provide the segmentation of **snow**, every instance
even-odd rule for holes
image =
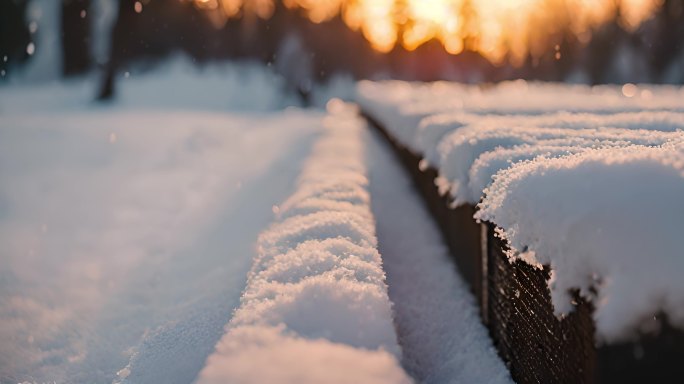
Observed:
[[[490,126],[523,126],[553,128],[586,129],[597,129],[606,127],[630,129],[643,129],[659,131],[673,131],[684,129],[684,113],[667,111],[637,111],[605,114],[559,112],[536,115],[478,115],[459,112],[448,112],[431,115],[421,120],[414,138],[416,151],[423,154],[429,165],[439,166],[441,158],[438,149],[439,143],[447,134],[465,126],[476,124],[486,124]]]
[[[316,145],[304,168],[295,193],[274,211],[278,212],[278,220],[259,237],[258,254],[251,271],[240,305],[227,327],[225,334],[199,376],[198,383],[222,383],[229,382],[252,383],[275,382],[283,383],[324,382],[400,383],[411,381],[399,364],[400,353],[392,321],[392,312],[380,256],[377,250],[374,221],[369,207],[368,182],[364,161],[362,135],[363,124],[352,109],[337,103],[336,113],[326,119],[326,133]]]
[[[0,328],[0,382],[68,382],[111,383],[127,377],[130,382],[188,383],[194,380],[219,338],[238,301],[254,256],[253,243],[272,218],[272,206],[288,196],[314,138],[322,129],[322,113],[314,111],[267,111],[284,100],[270,78],[254,81],[255,89],[239,73],[258,73],[258,69],[227,68],[223,73],[180,72],[177,67],[161,73],[136,75],[142,83],[122,82],[122,97],[111,105],[92,105],[92,89],[80,82],[34,85],[14,84],[0,89]],[[251,111],[230,112],[232,100],[255,101]],[[137,93],[142,86],[157,87],[156,102],[144,100],[154,92]]]
[[[476,218],[494,222],[502,229],[502,233],[515,250],[528,250],[512,256],[533,263],[550,265],[554,274],[549,284],[556,313],[566,313],[573,308],[567,291],[579,287],[581,295],[592,300],[596,308],[594,315],[599,339],[609,342],[629,338],[655,315],[662,311],[674,325],[684,327],[684,284],[681,276],[684,266],[680,236],[684,223],[684,206],[681,201],[684,191],[684,141],[653,148],[638,146],[593,150],[559,158],[541,158],[513,165],[508,171],[499,173],[494,182],[486,191],[487,197],[481,204]]]
[[[395,320],[400,343],[403,353],[403,365],[419,383],[512,383],[508,371],[498,356],[479,317],[479,311],[474,298],[458,273],[435,224],[414,190],[410,180],[403,172],[379,137],[369,137],[367,150],[372,208],[376,218],[379,246],[389,287],[389,295],[394,304]]]
[[[507,148],[499,147],[492,151],[481,154],[473,163],[468,172],[467,191],[469,198],[468,203],[474,205],[478,203],[486,188],[491,182],[494,176],[500,171],[505,170],[516,163],[541,157],[551,158],[567,156],[576,153],[580,153],[593,148],[589,146],[577,145],[537,144],[525,144]],[[605,142],[598,142],[595,147],[619,146],[619,144]]]
[[[288,108],[299,104],[276,73],[248,63],[197,68],[186,59],[177,58],[153,73],[134,67],[118,80],[117,99],[105,105],[92,102],[94,91],[88,77],[69,82],[29,83],[17,77],[0,90],[0,323],[0,382],[176,383],[349,382],[378,383],[511,382],[508,373],[491,345],[472,296],[452,265],[435,225],[386,149],[367,131],[355,108],[336,99],[328,103],[329,112]],[[599,342],[623,340],[653,325],[653,314],[664,313],[675,326],[684,327],[683,257],[676,240],[684,224],[684,108],[679,87],[591,87],[512,82],[489,88],[443,83],[424,85],[399,82],[362,83],[356,91],[364,109],[384,124],[406,146],[440,171],[439,185],[458,203],[480,204],[477,218],[494,222],[513,250],[509,257],[552,267],[551,293],[559,317],[573,309],[568,290],[576,289],[594,303]],[[332,94],[350,95],[349,80],[342,77],[312,91],[314,105],[322,105]]]
[[[222,361],[222,365],[211,365],[206,368],[198,383],[217,383],[236,382],[248,384],[255,383],[366,383],[372,384],[389,383],[402,383],[409,382],[390,353],[356,348],[343,344],[330,342],[324,339],[308,340],[296,337],[289,337],[276,327],[244,327],[235,330],[230,339],[231,343],[221,344],[219,352],[232,358]],[[225,381],[225,378],[239,378],[241,381]]]
[[[482,190],[477,190],[471,195],[467,187],[469,183],[469,172],[475,160],[482,154],[527,144],[539,148],[543,145],[547,145],[571,147],[575,146],[586,147],[594,147],[637,144],[648,145],[660,145],[679,136],[679,133],[644,130],[634,130],[613,128],[583,129],[545,128],[536,127],[504,125],[495,123],[491,125],[485,123],[475,124],[459,129],[448,135],[440,142],[438,149],[441,156],[439,171],[441,177],[449,182],[449,192],[453,198],[455,206],[467,203],[475,204],[479,201]],[[536,154],[534,150],[530,154]]]
[[[594,128],[605,126],[628,128],[638,126],[639,120],[663,130],[682,128],[684,89],[674,86],[659,86],[635,85],[635,96],[626,98],[620,86],[602,86],[566,85],[529,82],[519,80],[486,87],[444,82],[426,84],[397,81],[373,82],[364,80],[358,84],[356,99],[367,113],[384,124],[403,145],[420,153],[427,153],[426,160],[435,165],[439,160],[435,153],[429,153],[445,133],[484,118],[504,122],[518,115],[525,120],[534,119],[533,126],[560,127],[577,127],[588,120],[586,128]],[[436,126],[419,128],[420,124]],[[652,115],[642,113],[650,110]]]
[[[357,85],[357,92],[356,99],[365,111],[390,129],[399,142],[409,147],[413,141],[414,133],[420,121],[424,118],[441,111],[456,110],[462,108],[462,102],[458,94],[466,87],[447,83],[436,83],[430,87],[398,81],[377,82],[363,81]]]
[[[448,83],[416,84],[398,82],[360,83],[356,96],[365,112],[381,122],[400,143],[424,158],[420,167],[434,166],[440,175],[435,182],[443,193],[450,193],[454,205],[479,203],[476,218],[497,224],[500,235],[509,242],[511,259],[521,259],[535,266],[549,265],[553,272],[549,285],[556,314],[563,316],[573,309],[570,292],[575,289],[594,304],[598,341],[610,343],[632,338],[640,331],[653,331],[655,316],[666,315],[672,325],[684,328],[684,287],[679,276],[684,269],[679,234],[684,226],[681,200],[684,157],[684,87],[635,85],[591,87],[518,81],[487,87],[475,87]]]
[[[42,112],[68,113],[75,110],[80,111],[89,106],[93,110],[106,110],[111,107],[117,107],[129,110],[182,110],[222,112],[226,111],[243,112],[266,112],[300,105],[295,96],[286,92],[284,79],[265,67],[248,62],[227,65],[211,64],[199,67],[192,63],[191,59],[179,55],[158,66],[152,72],[134,66],[128,69],[128,77],[121,73],[117,80],[115,100],[109,105],[95,103],[96,87],[100,79],[98,74],[93,74],[70,81],[27,84],[20,79],[11,78],[8,86],[0,88],[0,113],[33,113],[37,108]]]

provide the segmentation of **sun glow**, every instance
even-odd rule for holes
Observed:
[[[360,30],[375,50],[387,53],[399,45],[410,51],[431,40],[439,40],[449,53],[457,54],[466,49],[478,52],[494,62],[500,62],[507,59],[514,63],[522,61],[529,53],[534,57],[541,55],[548,45],[542,36],[557,37],[568,31],[575,35],[579,41],[586,41],[590,28],[615,16],[619,5],[619,21],[625,28],[635,28],[662,4],[662,0],[282,0],[283,4],[290,9],[301,9],[315,23],[324,22],[340,14],[347,25],[354,30]],[[193,0],[197,6],[204,9],[222,10],[226,17],[235,17],[250,13],[266,19],[272,15],[275,7],[274,0]]]
[[[459,37],[460,13],[460,5],[458,0],[413,0],[408,2],[405,11],[404,20],[410,20],[406,25],[402,34],[402,40],[404,47],[412,51],[422,44],[434,38],[440,40],[450,53],[459,53],[463,48],[462,38]]]

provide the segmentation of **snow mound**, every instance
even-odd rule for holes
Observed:
[[[421,121],[425,118],[438,113],[462,108],[461,95],[467,87],[452,83],[440,82],[429,85],[418,83],[410,83],[399,81],[375,82],[363,81],[358,84],[356,99],[365,112],[369,114],[390,129],[397,140],[408,147],[411,147],[416,129]]]
[[[83,106],[73,111],[36,109],[29,114],[14,110],[0,116],[0,345],[0,382],[77,383],[139,383],[185,384],[193,381],[223,333],[226,320],[237,305],[254,256],[253,246],[259,234],[272,222],[272,204],[287,198],[315,138],[322,132],[323,113],[311,111],[270,112],[260,116],[222,112],[166,110],[132,110],[113,105],[102,109]],[[1,102],[18,102],[9,94],[2,94]]]
[[[395,323],[399,340],[402,350],[403,366],[418,382],[426,384],[457,383],[505,384],[512,383],[509,372],[497,353],[481,320],[478,307],[474,297],[454,266],[437,226],[419,197],[409,176],[396,161],[390,147],[384,146],[379,135],[368,135],[368,160],[373,212],[375,216],[379,246],[383,259],[383,267],[386,272],[390,298],[394,302]]]
[[[64,82],[27,83],[23,78],[10,78],[7,85],[0,88],[0,115],[23,113],[44,113],[48,112],[69,113],[82,110],[87,107],[94,111],[120,108],[130,111],[142,111],[159,110],[224,112],[229,111],[242,114],[267,112],[300,105],[295,95],[286,91],[284,79],[266,67],[249,62],[219,63],[196,66],[189,57],[178,55],[157,66],[151,72],[148,68],[133,66],[117,78],[115,99],[108,103],[93,103],[99,78],[97,72]]]
[[[441,140],[450,133],[460,128],[474,124],[484,124],[497,126],[524,126],[554,128],[581,129],[595,129],[607,127],[630,129],[640,129],[671,132],[684,129],[684,113],[667,111],[638,111],[610,114],[600,114],[559,112],[537,115],[479,115],[460,112],[439,113],[425,118],[419,124],[414,138],[415,150],[423,155],[430,165],[440,166],[440,155],[437,149]]]
[[[545,128],[525,126],[514,126],[485,123],[471,125],[455,131],[450,134],[441,141],[438,148],[441,158],[439,170],[440,177],[448,181],[448,189],[454,200],[456,206],[468,203],[474,204],[479,201],[482,190],[477,190],[471,195],[467,187],[469,183],[469,172],[475,161],[482,155],[486,153],[523,145],[532,146],[533,150],[529,154],[534,155],[536,150],[545,146],[584,147],[621,146],[636,144],[649,146],[660,145],[677,137],[680,133],[614,128],[584,129]]]
[[[198,383],[219,383],[229,382],[252,383],[277,382],[282,383],[325,382],[401,383],[411,381],[399,365],[400,355],[392,320],[392,311],[375,235],[375,226],[370,209],[362,139],[362,122],[353,116],[354,111],[345,110],[326,119],[327,133],[316,146],[301,176],[297,192],[280,207],[275,207],[279,220],[259,237],[257,257],[250,273],[240,306],[226,328],[226,332],[200,374]]]
[[[417,84],[394,82],[359,84],[356,95],[365,112],[380,122],[403,145],[424,158],[421,167],[430,165],[438,170],[437,184],[442,193],[451,195],[454,205],[479,203],[476,218],[497,224],[502,237],[509,241],[511,258],[551,267],[552,275],[549,285],[556,314],[566,314],[573,309],[570,291],[577,290],[594,304],[598,340],[610,342],[626,339],[654,325],[653,317],[664,313],[672,325],[684,328],[684,285],[679,275],[684,271],[684,259],[678,239],[684,225],[684,172],[684,88],[669,86],[631,86],[628,93],[620,86],[587,87],[517,81],[487,87],[441,84]]]
[[[538,126],[596,128],[602,126],[629,128],[637,127],[642,129],[671,130],[683,128],[684,89],[673,86],[635,86],[634,96],[626,97],[620,86],[601,86],[567,85],[519,81],[505,82],[493,87],[464,85],[455,83],[439,82],[429,84],[394,81],[379,82],[363,81],[358,84],[356,98],[364,111],[382,123],[401,144],[420,153],[431,150],[444,133],[454,128],[468,124],[479,119],[496,117],[504,123],[517,115],[524,119],[537,116],[539,120],[531,124]],[[419,133],[419,123],[444,114],[451,115],[437,118],[437,127],[421,129],[428,132]],[[428,159],[432,164],[439,159],[428,155]],[[642,111],[651,111],[656,114],[646,114]]]
[[[605,341],[613,341],[628,336],[642,324],[660,312],[665,313],[674,325],[684,326],[684,282],[681,278],[684,265],[680,236],[684,223],[684,140],[659,147],[630,146],[621,148],[597,149],[558,158],[541,158],[516,164],[506,171],[498,174],[494,182],[486,191],[487,197],[479,206],[478,219],[495,222],[514,249],[528,251],[511,255],[533,263],[550,265],[553,271],[550,287],[556,312],[560,314],[573,310],[568,291],[576,288],[596,306],[595,317],[598,335]]]
[[[387,352],[362,349],[321,339],[309,340],[300,337],[288,336],[283,326],[246,326],[232,329],[218,346],[215,354],[211,357],[198,382],[203,383],[227,383],[231,382],[246,383],[362,383],[375,384],[408,382],[406,376],[397,365],[395,357]]]

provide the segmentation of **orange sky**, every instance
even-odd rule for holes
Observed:
[[[348,25],[355,30],[360,30],[376,50],[387,53],[399,43],[411,51],[432,38],[441,41],[447,51],[456,54],[462,51],[467,39],[470,48],[479,52],[494,62],[502,61],[508,52],[512,61],[521,60],[529,52],[536,53],[534,44],[535,36],[548,35],[567,27],[582,39],[590,27],[606,20],[615,13],[615,3],[620,3],[623,26],[634,28],[651,15],[663,0],[282,0],[287,7],[303,9],[313,22],[322,22],[340,14]],[[273,0],[194,0],[198,6],[208,9],[219,9],[219,2],[227,16],[234,17],[246,11],[267,19],[273,11]]]

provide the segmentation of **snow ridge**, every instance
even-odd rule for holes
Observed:
[[[400,352],[393,326],[391,304],[389,300],[375,234],[375,225],[370,207],[362,138],[363,125],[350,107],[337,105],[336,113],[326,119],[327,133],[317,144],[300,177],[297,191],[280,207],[274,207],[279,220],[258,239],[258,255],[249,276],[240,306],[227,326],[225,334],[208,360],[197,381],[202,384],[231,382],[250,383],[322,383],[406,383],[411,381],[400,365]]]
[[[397,81],[373,82],[364,80],[357,85],[356,99],[366,112],[382,122],[403,145],[425,155],[430,164],[437,165],[438,158],[430,151],[434,149],[445,132],[476,122],[498,120],[498,125],[538,126],[564,128],[593,128],[606,127],[651,129],[669,131],[684,128],[684,105],[681,101],[684,96],[684,88],[673,86],[651,86],[639,85],[634,96],[626,97],[619,86],[594,86],[540,83],[518,80],[509,82],[504,82],[492,87],[442,82],[428,84]],[[433,126],[420,128],[421,125]]]
[[[448,134],[460,128],[474,124],[482,125],[511,127],[520,126],[575,129],[597,129],[607,127],[629,129],[641,129],[671,132],[684,128],[684,113],[667,111],[639,111],[605,114],[581,113],[571,113],[563,111],[537,115],[479,115],[461,112],[446,112],[428,116],[419,122],[414,139],[416,150],[423,155],[430,165],[440,166],[440,155],[438,148],[440,141]]]
[[[548,146],[563,147],[567,148],[578,147],[589,148],[634,145],[658,146],[678,137],[679,133],[644,130],[635,130],[616,128],[582,129],[546,128],[541,127],[475,124],[457,130],[446,136],[440,143],[438,149],[441,155],[440,177],[449,181],[449,191],[453,198],[456,206],[468,203],[474,204],[478,202],[483,191],[478,189],[471,194],[467,187],[469,183],[469,171],[477,159],[484,154],[517,147],[519,151],[527,150],[530,156],[543,155],[536,150]]]
[[[370,183],[373,211],[376,217],[379,246],[387,276],[390,299],[394,301],[395,322],[400,343],[403,353],[403,366],[419,382],[424,384],[465,383],[498,384],[512,384],[509,372],[497,353],[481,320],[476,300],[454,266],[437,226],[418,196],[411,179],[396,161],[389,147],[385,146],[380,135],[368,135],[369,142],[368,151]]]
[[[433,166],[438,170],[437,185],[442,193],[451,195],[454,206],[479,203],[476,218],[496,224],[502,237],[509,242],[511,259],[519,258],[533,265],[549,265],[553,271],[549,286],[556,313],[561,316],[573,309],[570,291],[576,289],[595,306],[594,316],[599,341],[613,342],[631,338],[639,331],[651,331],[659,325],[652,318],[665,314],[672,326],[684,327],[684,285],[680,276],[684,266],[679,238],[684,224],[682,197],[684,193],[684,103],[682,87],[634,85],[629,93],[619,86],[588,87],[515,81],[490,87],[478,87],[454,84],[416,84],[396,82],[360,83],[357,97],[366,112],[380,121],[401,144],[423,157],[420,167]]]
[[[498,173],[493,183],[486,191],[487,196],[480,205],[476,218],[497,223],[513,249],[529,251],[510,255],[533,264],[546,264],[552,267],[550,286],[555,309],[558,315],[571,311],[573,305],[567,292],[576,288],[596,305],[595,319],[599,340],[609,342],[629,338],[634,330],[650,331],[654,314],[665,313],[671,324],[684,326],[684,281],[680,278],[684,267],[681,246],[681,230],[684,226],[684,145],[682,140],[655,147],[634,146],[594,149],[558,158],[540,158],[515,164],[507,171]]]

